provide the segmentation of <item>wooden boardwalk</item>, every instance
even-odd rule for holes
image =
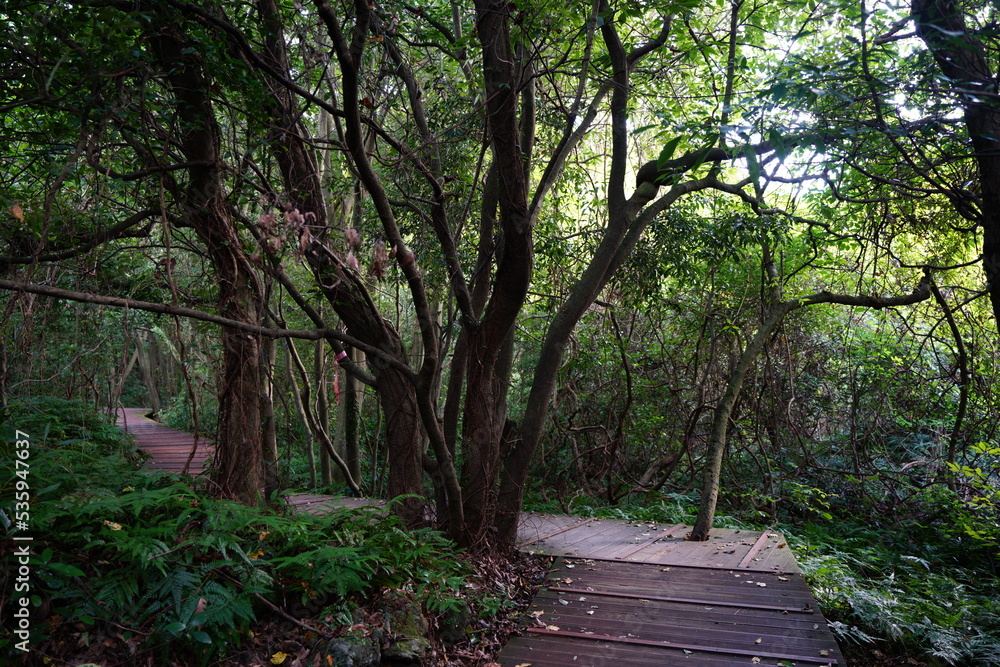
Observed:
[[[686,538],[692,529],[684,524],[664,525],[652,523],[526,513],[521,518],[519,533],[519,548],[551,555],[665,564],[725,568],[739,568],[788,572],[799,572],[794,557],[781,535],[771,531],[749,531],[713,529],[710,541],[690,542]]]
[[[195,439],[194,435],[169,428],[145,416],[151,411],[147,408],[119,408],[116,417],[117,424],[125,431],[134,437],[138,448],[146,452],[151,457],[145,462],[146,467],[163,472],[183,473],[185,464],[194,450],[187,472],[193,475],[198,475],[204,471],[214,451],[211,441],[204,438]]]
[[[554,565],[533,603],[524,635],[513,637],[497,659],[505,667],[630,667],[688,665],[846,665],[845,661],[783,537],[779,533],[715,529],[708,542],[687,541],[688,526],[532,513],[522,514],[518,536],[520,549],[554,556]],[[195,444],[192,435],[167,428],[147,418],[148,409],[127,408],[119,411],[118,423],[136,438],[137,446],[150,454],[147,467],[180,474]],[[285,501],[304,512],[323,513],[334,507],[365,507],[382,501],[333,497],[314,494],[294,494]],[[189,468],[190,475],[202,472],[214,449],[209,442],[199,441]]]
[[[520,548],[557,557],[553,568],[533,602],[525,634],[511,639],[497,660],[503,667],[650,666],[697,665],[846,665],[843,657],[785,541],[780,533],[715,529],[706,543],[685,540],[691,529],[687,526],[525,513],[519,530]]]

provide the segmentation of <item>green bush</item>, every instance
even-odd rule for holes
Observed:
[[[158,416],[159,421],[168,427],[187,432],[193,432],[195,424],[189,400],[185,393],[172,398],[167,405],[163,407]],[[201,434],[213,434],[217,431],[218,419],[218,404],[217,397],[212,394],[207,394],[198,404],[198,428]]]
[[[809,524],[798,529],[787,527],[784,534],[795,551],[797,559],[835,633],[848,651],[853,647],[863,655],[875,647],[887,652],[934,657],[948,664],[977,665],[1000,665],[1000,616],[995,602],[1000,594],[1000,581],[983,573],[949,564],[945,554],[913,542],[905,531],[876,531],[864,526],[842,523],[838,526]]]
[[[84,445],[103,454],[119,453],[124,443],[122,433],[111,417],[98,412],[80,400],[70,400],[52,397],[35,397],[15,400],[5,407],[0,407],[0,436],[9,445],[14,436],[14,429],[27,433],[35,444],[44,443],[48,446],[79,449]]]

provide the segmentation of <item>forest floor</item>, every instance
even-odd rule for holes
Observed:
[[[429,667],[496,667],[495,659],[511,634],[518,632],[529,605],[548,569],[549,557],[516,553],[512,555],[461,555],[475,569],[466,592],[470,603],[485,592],[505,591],[511,604],[503,607],[490,619],[472,619],[466,641],[448,645],[440,636],[439,619],[431,617],[429,638],[432,645],[423,662],[385,662],[381,665],[397,667],[420,664]],[[293,620],[278,613],[262,610],[244,642],[227,657],[207,663],[213,667],[328,667],[334,664],[325,649],[331,639],[349,634],[366,637],[383,635],[386,625],[381,597],[358,601],[353,625],[330,625],[331,618],[322,614]],[[203,667],[206,663],[199,655],[192,655],[163,662],[154,655],[136,656],[135,643],[113,628],[97,632],[78,622],[67,619],[53,626],[50,638],[34,650],[25,665],[99,665],[103,667]]]
[[[548,557],[517,553],[512,556],[484,555],[463,557],[474,569],[467,595],[470,600],[486,591],[506,591],[511,604],[501,609],[490,619],[472,619],[472,630],[467,641],[449,645],[440,638],[438,622],[432,619],[430,632],[431,648],[422,664],[427,667],[499,667],[495,660],[510,636],[519,632],[531,601],[551,564]],[[324,649],[330,638],[348,634],[371,636],[386,627],[380,598],[359,601],[352,626],[333,626],[321,615],[298,619],[299,625],[277,613],[261,614],[245,641],[226,658],[208,663],[214,667],[269,667],[276,664],[288,667],[330,667]],[[111,631],[94,633],[81,624],[67,621],[55,628],[49,640],[42,645],[27,664],[64,665],[96,664],[105,667],[192,667],[206,664],[196,654],[164,663],[153,656],[138,658],[135,654],[134,642],[124,639],[122,634]],[[843,646],[847,664],[853,667],[926,667],[931,664],[912,657],[888,655],[874,648]],[[408,663],[383,662],[384,667],[402,667]],[[303,626],[320,630],[326,637]]]

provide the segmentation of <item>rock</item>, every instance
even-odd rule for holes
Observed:
[[[452,598],[450,606],[442,612],[438,626],[438,636],[442,642],[448,645],[453,645],[466,640],[466,632],[472,616],[471,610],[468,604],[460,598]]]
[[[383,598],[382,606],[391,636],[389,646],[382,653],[383,659],[401,663],[422,664],[430,649],[430,642],[428,638],[429,624],[423,615],[420,605],[399,591],[392,591]]]
[[[394,640],[382,653],[384,659],[396,664],[417,665],[422,665],[430,649],[430,641],[425,637],[406,637]]]
[[[374,639],[363,637],[348,636],[329,641],[325,648],[318,651],[323,658],[330,657],[333,667],[378,667],[381,663],[381,654],[377,643]],[[324,659],[323,664],[328,664]]]

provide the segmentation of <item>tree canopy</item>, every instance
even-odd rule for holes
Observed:
[[[179,365],[172,393],[189,407],[211,401],[217,450],[212,477],[219,495],[256,504],[283,484],[276,421],[300,418],[351,490],[402,497],[398,512],[412,526],[433,519],[465,547],[513,546],[520,509],[540,464],[611,500],[662,488],[682,465],[704,477],[696,539],[704,539],[713,520],[728,444],[750,438],[803,475],[826,454],[786,452],[793,442],[847,440],[862,475],[859,447],[880,430],[860,421],[864,403],[897,370],[934,378],[904,411],[915,433],[937,428],[934,482],[956,487],[967,445],[993,438],[994,354],[1000,301],[1000,173],[995,8],[944,1],[856,3],[797,1],[521,3],[473,2],[218,2],[85,0],[71,3],[13,2],[0,11],[0,57],[9,65],[0,99],[2,250],[4,400],[60,373],[58,360],[34,353],[29,343],[72,330],[81,345],[80,306],[67,315],[46,302],[114,309],[122,339],[93,361],[74,351],[72,367],[87,369],[88,387],[66,379],[69,394],[85,390],[107,405],[123,399],[125,369],[116,385],[103,370],[133,347],[164,346]],[[381,444],[370,455],[378,474],[362,469],[357,440],[366,427]],[[339,397],[341,379],[353,407],[331,421],[329,391]],[[856,349],[868,357],[838,361],[830,352]],[[379,410],[362,412],[365,386]],[[149,401],[156,382],[143,356]],[[311,339],[315,374],[302,358]]]

